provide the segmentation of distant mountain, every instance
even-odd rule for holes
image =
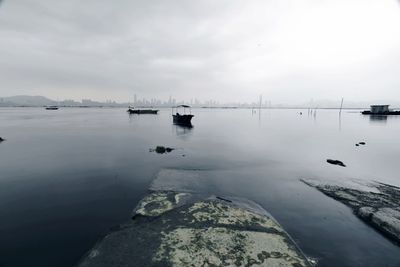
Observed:
[[[0,97],[0,107],[39,107],[55,105],[59,106],[70,107],[104,107],[126,107],[130,104],[126,103],[117,103],[113,101],[101,102],[93,101],[89,99],[84,99],[80,102],[75,101],[73,100],[69,100],[57,101],[41,96],[17,95],[19,96],[4,97]]]
[[[48,98],[41,96],[40,96],[19,95],[17,96],[6,97],[0,98],[0,106],[10,106],[10,102],[11,103],[15,106],[40,106],[55,105],[58,103],[57,102]]]

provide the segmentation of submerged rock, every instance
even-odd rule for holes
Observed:
[[[155,152],[159,154],[169,153],[173,151],[175,149],[173,148],[161,146],[158,146],[154,149],[150,149],[150,152]]]
[[[347,167],[346,166],[342,161],[337,160],[327,159],[327,162],[334,165],[338,165],[343,167]]]
[[[315,188],[327,195],[337,200],[350,207],[357,216],[386,236],[400,245],[400,188],[390,185],[374,182],[370,182],[367,187],[360,182],[360,188],[330,183],[316,183],[309,180],[301,180],[306,184]]]
[[[236,266],[304,267],[311,266],[308,260],[281,226],[266,212],[259,206],[252,201],[223,197],[208,197],[194,193],[167,191],[153,191],[141,200],[134,211],[133,222],[108,235],[90,251],[80,264],[81,267],[94,266]]]

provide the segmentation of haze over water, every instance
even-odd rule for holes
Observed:
[[[124,109],[96,109],[62,108],[57,111],[47,111],[42,108],[1,108],[0,113],[0,136],[8,139],[0,145],[0,266],[70,266],[76,264],[86,251],[113,227],[130,219],[130,212],[144,195],[157,172],[163,168],[174,168],[201,171],[203,188],[211,193],[249,198],[260,204],[278,220],[308,256],[318,259],[321,267],[335,266],[352,267],[400,266],[400,249],[354,216],[350,209],[300,182],[300,177],[324,180],[340,180],[353,179],[374,180],[400,186],[397,159],[400,151],[400,141],[397,136],[400,129],[400,117],[371,118],[354,111],[343,111],[340,118],[337,110],[318,110],[315,116],[308,114],[307,110],[265,110],[253,112],[249,109],[194,109],[193,128],[183,128],[172,124],[171,109],[162,109],[159,115],[129,116]],[[177,148],[172,153],[159,155],[148,150],[161,145]],[[346,168],[326,164],[327,158],[338,159],[347,164]],[[366,146],[354,146],[361,141],[366,141]]]

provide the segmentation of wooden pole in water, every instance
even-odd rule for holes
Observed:
[[[340,110],[339,114],[341,114],[343,105],[344,98],[342,97],[341,103]]]

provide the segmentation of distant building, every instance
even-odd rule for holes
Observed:
[[[371,105],[370,108],[371,108],[370,110],[372,114],[376,114],[389,113],[389,105]]]

